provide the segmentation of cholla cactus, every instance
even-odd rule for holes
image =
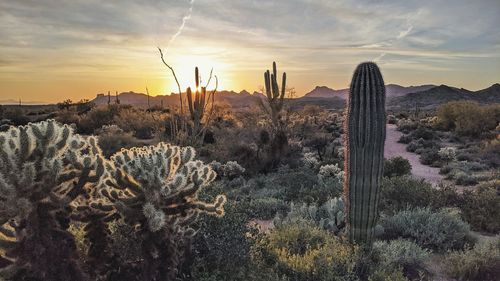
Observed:
[[[242,175],[245,171],[245,167],[244,169],[240,164],[235,161],[229,161],[224,164],[222,168],[224,177],[231,178],[235,178]]]
[[[316,154],[311,152],[306,152],[305,154],[304,152],[303,158],[302,160],[305,166],[311,169],[317,169],[317,168],[320,164],[319,160],[316,158]]]
[[[213,181],[217,175],[210,166],[194,160],[196,151],[190,147],[183,148],[163,143],[154,146],[128,149],[111,156],[111,162],[106,166],[112,176],[106,181],[108,186],[101,191],[102,195],[114,204],[127,223],[137,228],[142,241],[142,245],[144,261],[141,269],[144,280],[171,280],[175,277],[180,255],[179,251],[183,244],[185,238],[191,237],[196,232],[189,226],[200,213],[220,216],[224,214],[223,206],[226,200],[224,196],[218,195],[213,203],[206,203],[198,200],[198,191]],[[95,207],[106,209],[104,204]]]
[[[443,161],[449,162],[455,159],[456,157],[456,148],[454,147],[444,147],[439,150],[438,154]]]
[[[47,280],[80,280],[84,278],[75,259],[75,245],[71,234],[67,231],[71,209],[69,204],[82,194],[91,193],[92,187],[101,183],[101,178],[105,172],[103,159],[95,137],[84,138],[74,133],[71,127],[50,120],[18,127],[12,127],[6,132],[0,133],[0,231],[3,235],[1,245],[8,258],[13,259],[13,264],[3,271],[3,275],[16,280],[36,278]]]
[[[344,175],[344,171],[343,170],[339,168],[337,164],[327,164],[329,165],[324,165],[320,167],[320,169],[318,173],[318,178],[321,184],[322,183],[327,183],[332,181],[336,181],[337,182],[342,183]]]

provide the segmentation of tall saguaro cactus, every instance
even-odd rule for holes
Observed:
[[[272,75],[268,69],[264,74],[266,94],[269,108],[268,112],[271,117],[273,124],[276,128],[280,125],[278,124],[280,116],[279,115],[283,107],[283,103],[285,94],[286,82],[286,74],[284,71],[282,78],[282,86],[280,91],[277,80],[277,71],[276,62],[273,62],[273,71]]]
[[[350,241],[358,243],[371,243],[374,235],[374,230],[378,217],[378,206],[380,190],[380,184],[383,172],[384,146],[386,132],[385,125],[386,121],[385,104],[385,85],[380,71],[377,65],[371,62],[359,64],[353,75],[350,87],[346,120],[346,138],[345,177],[344,186],[347,205],[347,219]]]

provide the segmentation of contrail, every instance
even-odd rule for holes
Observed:
[[[171,37],[165,49],[167,52],[169,47],[174,41],[182,32],[184,28],[187,21],[191,18],[194,2],[194,0],[191,0],[189,1],[190,5],[188,12],[182,19],[182,23],[175,34]]]

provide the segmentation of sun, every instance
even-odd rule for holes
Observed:
[[[182,91],[184,92],[189,87],[194,90],[195,88],[195,67],[198,67],[200,79],[200,86],[207,87],[207,89],[214,89],[216,84],[215,75],[217,76],[218,84],[217,88],[220,90],[226,86],[223,78],[227,70],[227,65],[219,61],[213,59],[209,56],[199,55],[180,55],[175,57],[172,65],[174,69]],[[173,93],[177,93],[178,89],[177,85],[173,79],[169,76],[170,91]],[[212,78],[209,85],[207,85],[210,75],[211,68],[213,69]]]

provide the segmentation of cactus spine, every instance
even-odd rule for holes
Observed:
[[[369,62],[358,65],[351,80],[346,120],[346,136],[345,179],[344,184],[347,207],[347,219],[350,241],[358,243],[370,243],[374,235],[374,230],[378,217],[379,190],[383,171],[383,164],[386,116],[385,111],[385,85],[380,71],[375,63]]]

